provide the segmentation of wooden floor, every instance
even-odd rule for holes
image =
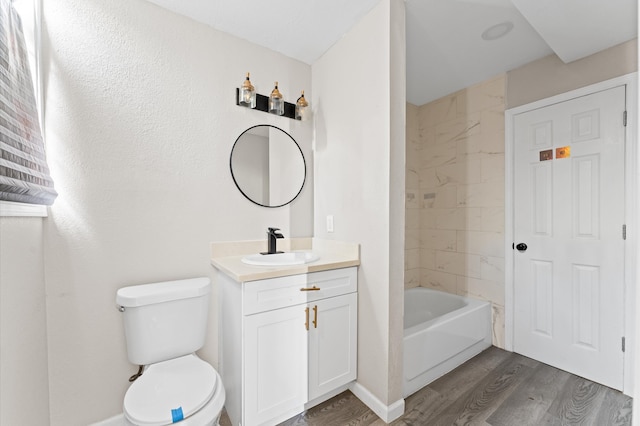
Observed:
[[[405,414],[390,425],[430,426],[471,425],[511,426],[538,425],[582,425],[605,426],[631,425],[632,399],[619,392],[528,358],[492,347],[448,374],[430,384],[405,400]],[[281,424],[283,426],[386,425],[351,393],[347,391]],[[221,426],[230,425],[229,418],[223,415]]]

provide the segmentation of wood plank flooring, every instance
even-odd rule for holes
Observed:
[[[405,401],[405,415],[390,424],[394,426],[433,426],[468,425],[480,426],[573,425],[612,426],[631,425],[632,399],[617,391],[517,354],[492,347],[409,397]],[[347,391],[281,424],[280,426],[381,426],[386,424],[352,394]],[[220,426],[230,426],[228,418],[224,414]]]

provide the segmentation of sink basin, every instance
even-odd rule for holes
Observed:
[[[285,253],[280,253],[268,255],[256,254],[244,256],[241,260],[245,264],[261,266],[285,266],[305,264],[313,262],[319,259],[319,255],[312,252],[289,252]]]

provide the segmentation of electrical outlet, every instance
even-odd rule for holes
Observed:
[[[327,215],[326,220],[326,229],[328,233],[333,233],[334,231],[334,216],[332,215]]]

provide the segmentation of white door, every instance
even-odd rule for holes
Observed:
[[[520,114],[514,116],[514,243],[514,351],[619,390],[623,387],[623,323],[624,247],[623,232],[625,199],[624,164],[625,146],[623,116],[625,109],[625,85]]]

